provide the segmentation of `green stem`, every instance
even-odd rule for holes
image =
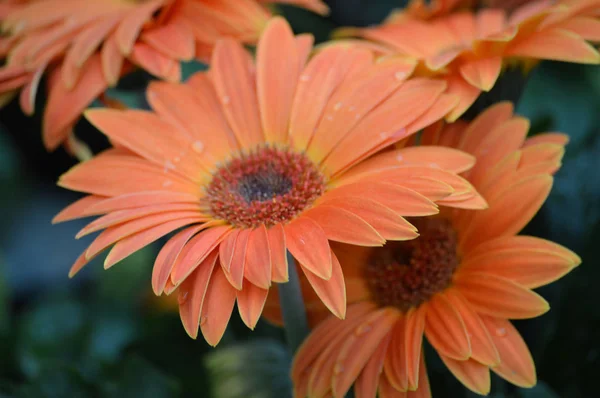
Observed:
[[[299,277],[293,256],[288,251],[287,255],[289,274],[289,282],[278,285],[282,315],[287,342],[291,352],[295,353],[309,332],[305,308],[303,300]]]

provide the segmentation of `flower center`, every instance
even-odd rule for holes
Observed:
[[[314,163],[303,154],[280,148],[266,146],[241,155],[218,168],[206,191],[209,210],[214,217],[224,220],[237,227],[249,228],[264,224],[268,227],[280,223],[289,221],[313,203],[325,190],[325,180]]]
[[[449,221],[441,218],[423,218],[413,223],[419,230],[420,236],[413,240],[401,242],[389,242],[382,248],[374,249],[367,263],[364,274],[373,298],[376,303],[381,306],[394,306],[405,312],[427,301],[435,294],[443,290],[450,285],[453,274],[459,263],[459,258],[457,254],[457,235]]]

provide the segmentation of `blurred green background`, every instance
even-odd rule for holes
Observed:
[[[62,150],[48,155],[41,146],[39,117],[25,118],[15,102],[0,111],[0,219],[0,397],[146,397],[289,398],[290,385],[286,375],[290,360],[281,331],[261,321],[253,333],[245,328],[235,312],[225,337],[217,349],[210,348],[203,340],[194,341],[186,335],[172,303],[154,298],[150,290],[150,273],[157,246],[140,251],[109,271],[103,271],[100,261],[95,261],[71,281],[67,277],[68,268],[91,239],[74,240],[74,235],[85,223],[76,221],[52,226],[49,220],[78,196],[55,187],[56,178],[74,163]],[[598,397],[597,377],[600,373],[600,294],[597,284],[600,280],[600,68],[545,62],[532,73],[518,104],[518,112],[532,119],[532,132],[561,131],[572,136],[565,159],[549,200],[525,232],[559,242],[580,254],[584,264],[559,282],[538,290],[552,305],[552,310],[536,320],[516,322],[534,354],[540,382],[533,390],[520,390],[494,377],[492,397]],[[319,41],[325,40],[333,27],[345,25],[366,25],[380,21],[399,0],[331,0],[332,14],[327,20],[289,7],[283,10],[297,32],[314,32]],[[435,397],[472,397],[431,354],[428,363]],[[142,89],[150,77],[138,73],[126,79],[112,94],[132,105],[145,106]],[[105,139],[85,122],[78,123],[77,131],[96,151],[107,146]],[[185,67],[187,75],[203,66],[191,63]]]

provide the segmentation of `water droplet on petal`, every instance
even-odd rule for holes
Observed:
[[[435,163],[431,163],[428,165],[432,168],[436,168],[438,169],[440,168],[439,164]]]
[[[404,72],[399,71],[395,73],[395,78],[398,80],[404,80],[406,78],[407,74],[408,73]]]
[[[172,170],[176,169],[176,167],[171,161],[167,160],[166,159],[164,166],[164,171],[167,172],[168,170]]]
[[[398,154],[396,158],[397,161],[402,162],[404,159],[402,155],[400,154]]]
[[[327,115],[326,118],[328,121],[332,121],[333,120],[333,116],[331,115]]]
[[[333,109],[336,111],[340,110],[343,104],[341,103],[343,102],[339,102],[335,104]]]
[[[172,185],[174,183],[170,180],[165,180],[162,185],[164,186],[162,187],[168,187]]]
[[[347,109],[351,112],[353,111],[357,108],[355,106],[351,106]]]
[[[200,141],[196,141],[192,144],[192,148],[195,152],[199,153],[202,153],[204,149],[204,144]]]
[[[300,81],[305,82],[309,81],[310,80],[310,76],[304,74],[300,76]]]
[[[222,97],[222,102],[225,106],[226,105],[230,103],[230,98],[229,96],[226,96]]]
[[[306,243],[304,239],[302,238],[300,238],[298,239],[300,244],[305,245]]]
[[[337,374],[335,375],[342,373],[344,370],[344,366],[340,363],[336,363],[334,367],[334,374]]]
[[[379,134],[381,139],[387,139],[389,134],[386,132],[380,132]]]
[[[199,321],[200,326],[201,326],[207,323],[208,318],[205,314],[203,317],[202,315]]]
[[[178,301],[179,305],[183,305],[188,299],[189,295],[189,292],[187,291],[183,291],[179,293],[178,297]]]
[[[172,160],[176,163],[177,163],[181,161],[181,157],[177,156]]]
[[[358,337],[359,336],[368,332],[373,328],[371,326],[367,324],[362,324],[364,325],[360,325],[355,331],[355,333]]]
[[[505,337],[507,335],[507,331],[506,328],[497,328],[495,332],[498,337]]]

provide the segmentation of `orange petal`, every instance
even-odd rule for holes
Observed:
[[[387,338],[382,339],[374,353],[371,355],[356,381],[354,387],[354,394],[356,398],[370,398],[376,396],[379,383],[380,376],[383,371],[384,361],[387,350],[391,337],[391,333],[388,333]]]
[[[479,313],[505,318],[514,319],[525,319],[535,317],[541,315],[549,310],[549,303],[536,293],[507,279],[483,273],[474,273],[460,273],[456,275],[455,281],[456,285],[461,293],[468,301],[471,306]]]
[[[257,76],[257,90],[263,129],[267,142],[285,143],[286,141],[292,102],[295,93],[299,70],[299,64],[297,48],[295,44],[294,36],[288,23],[282,17],[274,17],[269,23],[265,29],[257,46]]]
[[[459,174],[472,168],[475,164],[475,157],[463,151],[445,147],[429,145],[430,146],[421,146],[407,147],[394,152],[397,164],[404,165],[412,164],[417,165],[421,165],[440,168],[440,169]],[[388,154],[385,154],[386,157],[392,157]],[[379,155],[382,159],[384,155]]]
[[[422,354],[423,345],[422,343],[427,311],[427,307],[423,306],[416,309],[412,309],[406,314],[404,340],[404,347],[406,359],[406,371],[409,390],[417,390],[419,386],[419,371],[423,361]],[[426,374],[421,376],[426,378]]]
[[[477,394],[484,395],[488,395],[491,387],[491,382],[489,368],[472,359],[460,361],[441,355],[441,358],[444,363],[456,378],[466,387]]]
[[[506,50],[506,54],[511,56],[543,59],[572,62],[590,64],[600,64],[600,56],[598,52],[580,36],[569,31],[558,29],[546,29],[535,33],[522,40],[510,45]]]
[[[174,59],[189,61],[193,59],[195,52],[195,42],[193,33],[189,27],[180,20],[175,19],[164,25],[155,27],[146,31],[141,35],[140,39],[166,55]]]
[[[226,269],[226,264],[221,263],[224,274],[232,285],[236,290],[241,290],[243,286],[243,279],[245,271],[246,261],[246,255],[248,247],[248,243],[251,231],[248,229],[244,229],[239,231],[234,243],[233,244],[233,252],[231,253],[230,268]]]
[[[143,192],[128,194],[105,199],[97,203],[92,205],[87,209],[86,214],[100,214],[114,212],[122,210],[131,209],[158,204],[192,203],[196,203],[200,200],[198,196],[185,193],[160,191],[147,191]]]
[[[253,284],[263,289],[268,289],[271,285],[272,266],[271,263],[271,253],[269,245],[269,236],[266,227],[262,224],[250,233],[246,257],[246,263],[244,275],[247,280]]]
[[[493,105],[488,108],[474,119],[460,136],[460,142],[457,148],[469,153],[474,153],[475,148],[479,147],[480,143],[487,138],[487,133],[512,117],[513,113],[513,104],[507,101],[503,101]]]
[[[231,271],[231,265],[236,245],[236,241],[241,230],[237,229],[233,229],[221,243],[219,246],[219,260],[221,265],[226,272]]]
[[[332,267],[331,252],[326,234],[318,224],[310,218],[304,217],[298,217],[284,227],[285,231],[285,240],[287,248],[298,262],[309,271],[321,278],[327,280],[331,278],[332,274]]]
[[[456,289],[447,289],[443,294],[449,302],[460,315],[465,325],[470,342],[472,354],[471,355],[473,359],[485,365],[494,366],[500,362],[500,358],[498,353],[490,336],[477,313],[471,308],[468,303],[460,294]]]
[[[471,348],[464,322],[459,314],[443,295],[435,295],[428,304],[425,331],[427,339],[440,354],[459,360],[465,360],[469,358],[471,354]]]
[[[334,367],[342,372],[334,372],[332,383],[333,394],[337,396],[344,396],[350,388],[371,356],[377,349],[381,341],[386,338],[392,328],[396,323],[400,315],[399,312],[391,308],[384,308],[372,314],[364,320],[346,340],[341,348]]]
[[[78,83],[72,90],[68,90],[59,79],[50,79],[54,81],[50,85],[48,99],[44,115],[43,136],[44,144],[48,150],[54,150],[63,141],[67,138],[67,130],[77,121],[84,109],[108,87],[108,84],[103,77],[101,67],[99,55],[95,55],[90,58],[83,71]]]
[[[406,351],[406,325],[405,327],[406,317],[401,317],[397,322],[394,328],[391,332],[391,338],[385,358],[384,363],[384,371],[387,381],[398,391],[408,391],[408,373]]]
[[[154,263],[152,275],[152,286],[153,290],[156,295],[161,295],[166,285],[173,267],[184,247],[191,238],[191,237],[204,228],[204,226],[192,226],[181,231],[168,240],[159,253]]]
[[[416,238],[418,235],[414,226],[389,208],[374,200],[369,199],[356,196],[348,196],[346,197],[334,198],[324,201],[323,205],[335,206],[343,209],[355,214],[374,228],[381,237],[387,240],[407,240]]]
[[[210,278],[213,273],[218,254],[218,251],[213,251],[206,259],[182,284],[179,289],[179,312],[184,327],[189,336],[194,339],[197,337],[200,320],[201,312],[208,287]]]
[[[135,12],[129,12],[125,18],[123,18],[116,31],[116,37],[119,48],[123,55],[127,55],[131,53],[135,42],[143,26],[157,9],[163,5],[164,1],[162,0],[154,0],[143,5],[139,5],[135,8]]]
[[[220,99],[226,117],[241,147],[246,148],[252,148],[257,144],[264,141],[259,114],[258,102],[254,85],[254,80],[251,73],[252,61],[249,55],[241,44],[230,39],[224,39],[216,44],[213,55],[211,73],[216,91]]]
[[[482,319],[488,330],[499,352],[501,361],[499,365],[492,368],[493,371],[503,378],[518,386],[528,388],[532,387],[536,384],[537,380],[534,362],[530,352],[522,338],[518,332],[510,322],[506,320],[483,316]]]
[[[230,231],[232,227],[223,225],[210,228],[195,236],[187,243],[177,259],[171,273],[170,278],[175,286],[179,285],[217,246],[227,235]]]
[[[271,278],[273,282],[284,283],[289,280],[286,244],[286,238],[284,228],[281,224],[277,224],[267,230],[271,257],[271,266],[272,274]]]
[[[222,267],[215,267],[207,289],[201,311],[200,326],[203,335],[209,345],[216,346],[222,338],[232,313],[236,298],[236,290],[230,285],[221,268]]]
[[[502,66],[502,57],[490,57],[488,58],[483,58],[464,63],[460,67],[460,73],[465,80],[472,85],[484,91],[490,91],[496,82],[500,74]]]
[[[136,43],[129,58],[132,63],[137,65],[151,74],[157,77],[170,82],[177,82],[181,80],[181,65],[178,61],[166,56],[151,46],[144,43]]]
[[[165,235],[178,229],[194,223],[198,223],[198,217],[191,217],[189,218],[179,219],[161,224],[131,235],[117,242],[110,251],[105,260],[104,264],[104,268],[107,269],[132,254],[146,246]]]
[[[450,113],[459,103],[459,99],[456,95],[442,94],[429,109],[406,127],[407,133],[412,134],[417,132],[447,117]]]
[[[115,86],[117,83],[123,71],[124,57],[118,47],[116,36],[113,32],[106,40],[102,46],[101,55],[101,64],[103,76],[107,82],[108,86]]]
[[[331,250],[332,266],[332,275],[329,280],[325,280],[315,275],[303,267],[301,267],[309,283],[323,303],[335,316],[341,319],[344,319],[346,314],[346,287],[344,282],[344,278],[341,266],[334,252]]]
[[[253,331],[259,319],[265,304],[268,294],[268,290],[256,286],[251,283],[245,282],[241,290],[237,292],[237,300],[239,313],[243,321]]]
[[[451,76],[446,79],[448,86],[446,93],[456,96],[459,100],[458,104],[454,108],[446,117],[447,122],[453,122],[466,112],[479,96],[481,92],[480,89],[470,84],[461,77],[463,76]]]
[[[470,224],[469,229],[463,232],[460,244],[464,247],[473,247],[479,243],[496,237],[513,235],[519,232],[532,218],[539,209],[549,194],[553,180],[551,176],[545,175],[537,175],[517,182],[507,188],[493,200],[489,200],[490,208],[477,213]]]
[[[357,215],[343,208],[322,204],[304,213],[303,216],[311,218],[320,225],[329,240],[362,246],[382,246],[385,241],[373,227]]]
[[[490,247],[490,251],[483,254],[478,246],[477,252],[482,254],[473,256],[469,253],[463,260],[462,269],[466,272],[481,272],[508,279],[528,288],[534,288],[545,285],[558,279],[580,264],[581,260],[576,254],[561,246],[542,239],[517,236],[497,239],[506,241],[500,247],[494,248],[494,241],[487,242],[480,246]],[[514,247],[510,246],[514,241]]]
[[[304,69],[300,75],[297,89],[292,106],[289,128],[289,136],[293,146],[298,150],[305,150],[311,139],[318,123],[324,111],[325,106],[334,91],[339,85],[350,68],[365,53],[339,46],[325,48],[316,54]]]
[[[68,221],[88,216],[87,209],[96,204],[100,203],[107,198],[100,196],[88,195],[78,200],[65,208],[55,216],[52,220],[53,224],[61,222]]]
[[[353,305],[348,308],[347,317],[343,322],[336,318],[331,316],[319,324],[303,342],[293,360],[291,371],[291,379],[297,384],[300,380],[303,373],[309,370],[310,365],[313,364],[330,345],[331,341],[335,339],[345,329],[352,329],[352,325],[362,322],[363,317],[368,314],[375,308],[374,304],[367,302],[362,302]]]
[[[402,216],[421,216],[437,214],[438,212],[437,206],[431,201],[422,195],[411,190],[398,185],[370,180],[366,178],[358,182],[342,186],[331,191],[322,196],[320,200],[325,201],[331,198],[341,198],[349,196],[360,196],[367,192],[379,202]]]

